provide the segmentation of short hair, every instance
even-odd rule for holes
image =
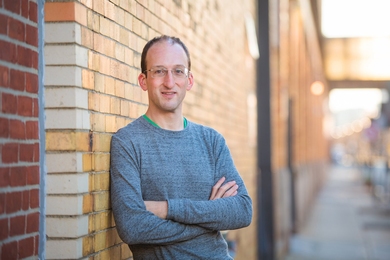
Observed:
[[[185,52],[188,59],[188,70],[191,70],[191,62],[190,55],[188,49],[184,43],[179,39],[179,38],[171,36],[164,35],[156,37],[149,41],[147,43],[144,47],[141,56],[141,71],[143,72],[148,69],[147,68],[146,59],[147,53],[152,46],[156,43],[165,41],[171,43],[172,45],[174,44],[178,44],[182,47]]]

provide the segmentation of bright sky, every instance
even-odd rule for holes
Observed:
[[[336,113],[342,111],[342,110],[357,109],[361,108],[366,110],[368,112],[374,112],[378,109],[378,105],[382,102],[382,91],[379,89],[332,89],[329,95],[329,107],[332,113]]]
[[[390,36],[390,0],[322,0],[322,31],[325,37],[331,38],[344,37],[365,37],[386,36]]]

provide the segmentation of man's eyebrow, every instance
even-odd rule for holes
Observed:
[[[185,65],[181,64],[177,64],[175,65],[171,66],[173,67],[187,67]],[[151,67],[161,67],[166,68],[166,66],[162,65],[155,65]]]

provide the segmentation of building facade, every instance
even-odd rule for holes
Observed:
[[[323,108],[327,93],[325,80],[322,75],[321,57],[311,14],[310,0],[281,0],[277,1],[233,0],[227,4],[227,0],[73,0],[0,0],[0,86],[1,96],[0,131],[1,162],[0,173],[0,249],[1,259],[22,259],[27,257],[45,259],[132,259],[131,252],[118,236],[111,210],[109,193],[110,177],[109,173],[110,141],[112,134],[143,114],[147,108],[147,95],[138,85],[141,51],[147,41],[161,34],[173,35],[182,39],[190,49],[195,85],[185,98],[184,113],[189,120],[212,127],[224,135],[238,169],[253,200],[254,214],[252,224],[246,228],[228,232],[227,239],[236,245],[236,259],[266,259],[271,255],[282,257],[288,249],[289,236],[304,220],[311,203],[310,198],[315,195],[322,182],[327,153],[326,139],[323,130],[326,113]],[[270,157],[268,173],[259,168],[259,154],[265,151]],[[268,204],[259,199],[263,196],[261,183],[270,186]],[[323,92],[312,93],[311,84],[317,81],[322,82]],[[269,22],[265,33],[258,33],[263,18]],[[262,212],[270,212],[271,221],[262,223]],[[258,139],[269,140],[270,147],[259,147]],[[258,113],[269,113],[269,120],[262,120]],[[259,64],[265,64],[270,71],[261,71]],[[269,84],[262,84],[262,77],[269,77]],[[263,88],[268,90],[270,95],[261,96]],[[272,245],[264,249],[261,243]],[[262,182],[265,175],[271,177]]]

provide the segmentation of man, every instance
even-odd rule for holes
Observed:
[[[227,245],[220,232],[244,227],[250,225],[252,214],[252,204],[244,184],[236,169],[223,137],[213,129],[188,121],[182,115],[182,103],[187,91],[191,89],[194,83],[194,77],[190,70],[191,66],[189,51],[179,38],[162,36],[153,39],[145,45],[141,58],[141,73],[138,78],[139,84],[144,91],[148,91],[149,104],[146,114],[121,129],[112,137],[111,148],[111,199],[114,216],[118,232],[122,240],[129,245],[135,259],[231,259],[228,253]]]

